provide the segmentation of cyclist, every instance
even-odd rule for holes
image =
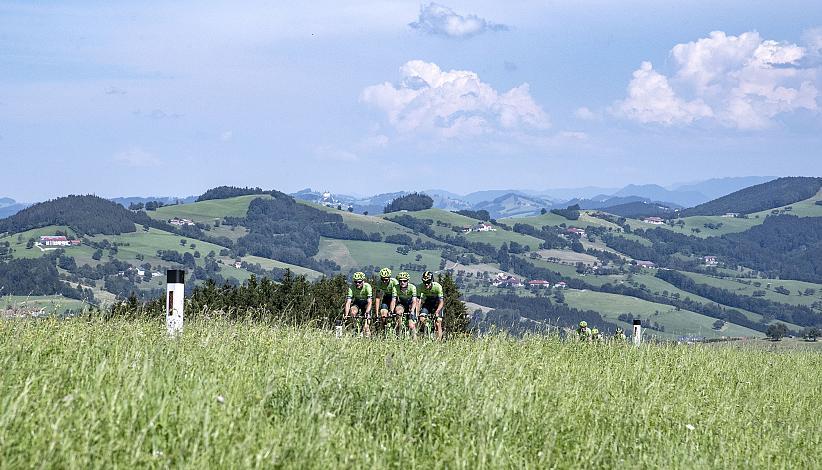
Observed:
[[[420,306],[419,311],[420,322],[423,326],[427,325],[429,315],[433,317],[434,324],[437,334],[437,339],[441,341],[443,334],[444,296],[442,285],[433,281],[433,273],[427,271],[422,274],[422,284],[418,287],[419,303]]]
[[[376,286],[375,291],[376,300],[375,305],[380,320],[383,327],[387,324],[389,314],[394,311],[396,304],[396,299],[397,295],[396,290],[398,283],[397,279],[391,277],[392,273],[389,268],[382,268],[379,272],[379,281]]]
[[[593,342],[601,342],[603,341],[603,337],[602,335],[597,328],[593,328],[591,331],[591,338]]]
[[[353,284],[348,289],[344,313],[346,318],[357,318],[362,314],[364,317],[364,332],[366,336],[370,336],[370,322],[372,302],[372,288],[370,284],[365,281],[366,277],[363,272],[355,272],[352,277]]]
[[[397,276],[398,285],[396,288],[396,297],[397,303],[394,311],[396,315],[404,315],[404,320],[406,320],[413,339],[416,339],[416,325],[417,317],[416,313],[418,306],[418,299],[416,286],[410,283],[410,275],[406,272],[400,272]]]
[[[578,339],[582,341],[587,341],[591,339],[592,331],[588,327],[587,322],[583,320],[579,322],[579,326],[577,330]]]
[[[627,341],[627,337],[622,327],[617,327],[614,334],[614,340],[617,342],[625,342]]]

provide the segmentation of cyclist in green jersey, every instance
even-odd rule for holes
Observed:
[[[386,268],[382,268],[379,272],[379,280],[375,289],[375,294],[376,300],[375,304],[379,318],[384,326],[386,324],[389,314],[394,311],[396,304],[396,287],[398,284],[398,280],[391,277],[392,273],[390,269]]]
[[[370,336],[370,321],[373,295],[371,285],[365,281],[366,277],[363,272],[356,272],[352,277],[353,284],[348,289],[344,311],[346,318],[355,317],[360,315],[364,316],[364,332],[366,336]]]
[[[422,276],[422,284],[418,287],[419,303],[420,306],[419,311],[420,322],[425,325],[430,314],[433,319],[437,334],[437,339],[441,340],[443,336],[444,298],[443,289],[441,285],[433,280],[433,273],[426,271]]]
[[[397,303],[394,312],[398,315],[403,315],[410,331],[413,339],[416,339],[416,327],[418,303],[417,291],[416,286],[410,283],[410,275],[406,272],[400,272],[397,276],[398,285],[396,289],[396,294]]]
[[[586,321],[580,321],[579,326],[577,330],[578,339],[582,341],[590,341],[592,337],[592,332],[588,325]]]

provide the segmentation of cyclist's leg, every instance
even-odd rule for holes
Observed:
[[[416,314],[413,309],[413,300],[407,308],[407,312],[404,319],[405,319],[408,328],[411,334],[412,339],[416,339],[416,325],[417,321]]]
[[[444,316],[444,307],[436,317],[435,321],[437,337],[438,340],[443,340]]]
[[[424,337],[430,337],[431,331],[430,316],[428,308],[421,306],[419,313],[419,333]]]

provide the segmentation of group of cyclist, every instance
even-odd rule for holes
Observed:
[[[409,272],[399,272],[396,277],[392,277],[392,271],[386,267],[379,271],[379,278],[374,286],[367,282],[365,272],[355,272],[352,277],[352,284],[348,290],[344,310],[344,319],[362,321],[362,333],[366,336],[370,336],[372,326],[375,320],[386,332],[392,327],[398,332],[406,326],[412,338],[416,339],[418,330],[431,331],[432,323],[438,340],[443,338],[444,296],[442,285],[434,280],[433,272],[427,271],[422,274],[421,283],[418,287],[411,283]]]
[[[580,321],[576,333],[579,340],[586,342],[604,342],[606,339],[603,333],[596,328],[589,328],[586,321]],[[611,339],[617,342],[627,342],[627,337],[622,327],[616,327],[615,331]]]

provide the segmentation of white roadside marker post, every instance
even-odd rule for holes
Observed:
[[[170,336],[175,336],[181,333],[183,328],[184,312],[184,287],[185,270],[171,269],[167,271],[166,320],[167,331]]]
[[[641,342],[641,320],[635,319],[633,322],[633,342],[635,346],[640,346]]]

